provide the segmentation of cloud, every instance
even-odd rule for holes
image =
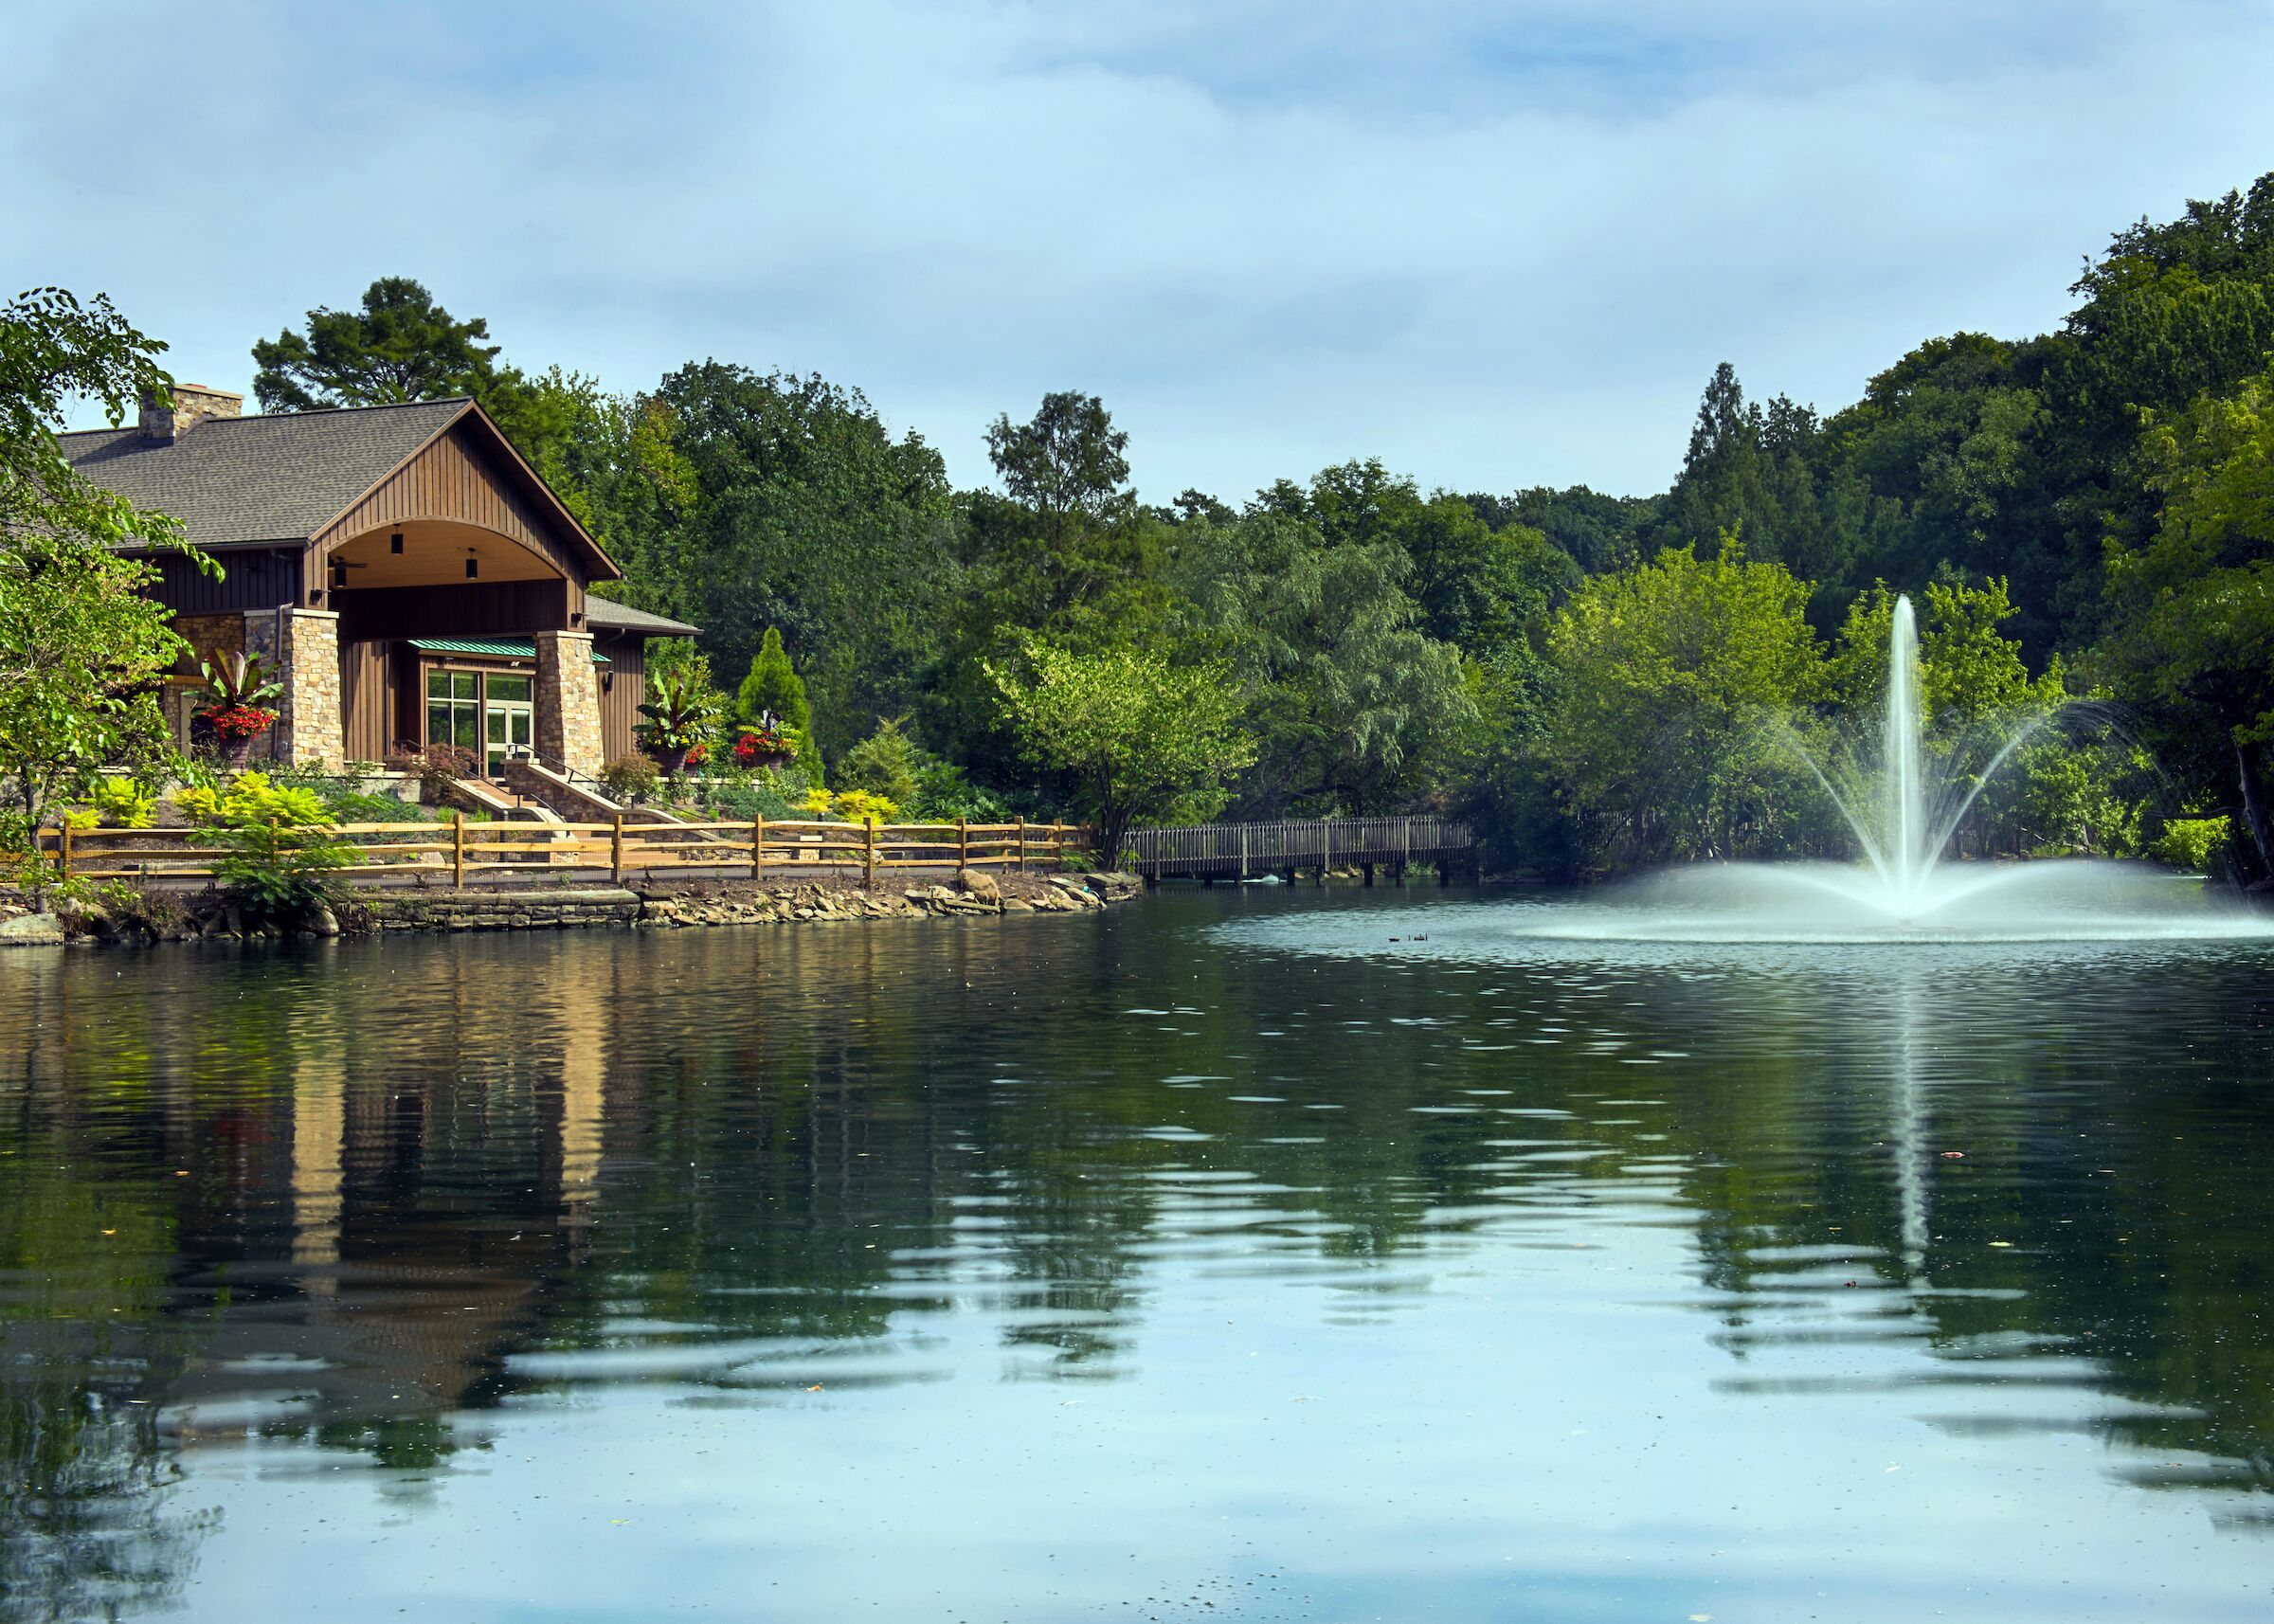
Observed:
[[[1131,433],[1139,481],[1156,498],[1193,483],[1229,496],[1349,456],[1376,455],[1433,484],[1497,491],[1540,482],[1658,489],[1678,460],[1699,387],[1717,360],[1733,359],[1750,388],[1840,406],[1913,342],[1964,327],[2021,335],[2057,323],[2079,262],[2121,225],[2274,169],[2274,20],[2244,6],[1747,6],[1186,4],[1109,8],[845,3],[821,7],[397,6],[312,12],[280,4],[21,9],[0,93],[0,274],[111,292],[200,382],[244,384],[250,342],[387,273],[418,275],[460,314],[484,314],[514,360],[582,368],[628,389],[701,356],[825,372],[942,445],[959,480],[984,478],[983,424],[1057,387],[1099,391]]]

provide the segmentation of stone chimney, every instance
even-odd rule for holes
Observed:
[[[241,416],[244,395],[187,383],[173,384],[171,407],[158,406],[154,393],[146,389],[140,398],[139,430],[146,440],[170,443],[179,440],[198,424],[210,419],[233,419]]]

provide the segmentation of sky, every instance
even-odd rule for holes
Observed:
[[[1696,4],[1696,0],[1361,6],[1338,0],[749,4],[76,4],[0,1],[0,282],[107,292],[189,382],[249,388],[249,346],[390,274],[417,277],[458,316],[482,316],[516,365],[562,364],[628,392],[695,358],[826,375],[942,450],[959,484],[987,479],[983,429],[1001,411],[1023,420],[1049,389],[1096,392],[1129,434],[1135,481],[1155,501],[1194,486],[1235,501],[1272,479],[1370,455],[1433,487],[1501,493],[1542,483],[1645,494],[1669,483],[1714,364],[1731,360],[1748,389],[1836,409],[1916,342],[1963,329],[2022,337],[2058,325],[2081,263],[2117,229],[2274,171],[2274,7],[2233,0]]]

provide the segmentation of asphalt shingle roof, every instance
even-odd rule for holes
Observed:
[[[135,425],[59,435],[65,457],[84,477],[141,507],[168,514],[182,521],[188,541],[203,547],[305,540],[367,492],[465,408],[464,399],[409,405],[201,421],[172,443],[147,440]]]
[[[596,595],[588,595],[587,601],[587,622],[596,629],[620,630],[654,636],[695,636],[700,628],[666,617],[632,607]]]

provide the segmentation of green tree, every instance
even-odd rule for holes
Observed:
[[[1561,490],[1536,486],[1505,498],[1473,494],[1465,498],[1471,507],[1496,530],[1519,524],[1538,532],[1587,573],[1600,573],[1626,567],[1638,557],[1640,536],[1653,521],[1656,504],[1654,498],[1611,496],[1581,485]]]
[[[2140,448],[2148,484],[2162,499],[2155,529],[2139,544],[2112,537],[2107,554],[2107,630],[2088,663],[2120,697],[2139,707],[2163,765],[2179,776],[2190,811],[2238,810],[2254,878],[2274,875],[2274,827],[2266,809],[2266,749],[2274,738],[2274,370],[2267,370],[2225,396],[2206,395],[2177,413],[2149,415]]]
[[[1308,521],[1261,513],[1222,527],[1204,526],[1183,534],[1170,582],[1184,604],[1185,632],[1195,644],[1221,659],[1235,679],[1257,758],[1237,786],[1238,808],[1247,817],[1381,811],[1426,798],[1451,771],[1474,713],[1456,649],[1421,630],[1421,612],[1400,585],[1411,568],[1404,554],[1388,541],[1327,543]]]
[[[1164,635],[1170,603],[1161,576],[1176,527],[1140,505],[1127,485],[1126,439],[1097,397],[1061,393],[1046,396],[1033,420],[1019,425],[1001,415],[989,430],[989,450],[1003,490],[969,492],[957,498],[958,588],[946,640],[920,707],[925,734],[994,779],[1009,781],[1026,757],[1007,732],[987,665],[1014,666],[1029,640],[1083,652],[1158,642]]]
[[[1701,561],[1687,547],[1671,549],[1636,569],[1589,580],[1558,613],[1547,631],[1555,695],[1539,757],[1577,818],[1589,849],[1635,860],[1751,854],[1780,850],[1802,819],[1820,815],[1820,801],[1765,723],[1816,698],[1824,679],[1821,649],[1804,616],[1810,588],[1781,566],[1749,561],[1733,537],[1724,537],[1715,558]]]
[[[1216,662],[1175,659],[1161,652],[1125,648],[1082,655],[1036,641],[1024,647],[1025,673],[988,664],[985,671],[1023,748],[1036,762],[1071,776],[1080,806],[1097,821],[1101,851],[1117,856],[1135,819],[1169,816],[1203,819],[1221,809],[1229,778],[1254,760],[1254,746],[1239,728],[1239,700],[1229,670]]]
[[[167,733],[154,698],[162,677],[187,651],[163,608],[142,592],[158,575],[146,557],[121,554],[121,547],[182,550],[213,574],[213,562],[183,542],[178,524],[93,485],[67,463],[56,438],[69,400],[91,397],[117,423],[146,389],[164,396],[171,383],[156,363],[164,346],[133,329],[103,297],[83,304],[60,288],[26,292],[0,308],[0,777],[12,787],[13,804],[0,827],[0,849],[22,860],[39,824],[60,799],[83,794],[104,762],[168,754]]]
[[[684,616],[704,627],[703,645],[724,671],[747,667],[771,626],[795,652],[811,695],[815,743],[833,756],[852,742],[856,717],[906,713],[923,694],[958,592],[951,494],[939,455],[913,433],[894,438],[862,394],[826,382],[709,362],[680,369],[641,407],[649,431],[667,438],[670,458],[649,457],[653,467],[685,474],[694,502],[637,544],[626,567],[649,606]],[[634,478],[629,494],[671,507],[664,486],[649,472]]]
[[[604,594],[639,607],[666,614],[691,608],[694,597],[682,570],[691,561],[677,543],[700,495],[695,470],[677,448],[677,412],[658,395],[611,395],[578,374],[564,374],[555,367],[534,383],[565,427],[542,441],[536,468],[624,570],[624,580],[608,584]]]
[[[304,332],[287,329],[252,346],[255,395],[265,411],[289,412],[403,404],[464,396],[473,398],[538,470],[556,482],[563,474],[564,443],[600,395],[595,381],[555,367],[537,379],[498,359],[501,346],[490,342],[487,318],[458,319],[413,278],[376,279],[365,291],[356,309],[337,310],[320,306],[306,313]]]
[[[796,742],[798,758],[819,773],[822,760],[813,738],[810,706],[804,682],[797,673],[778,629],[769,625],[736,694],[734,714],[739,722],[754,726],[768,713],[783,724]]]
[[[1489,657],[1535,626],[1579,578],[1578,567],[1541,532],[1518,522],[1489,524],[1469,499],[1440,491],[1424,498],[1411,478],[1390,473],[1377,459],[1332,466],[1315,475],[1307,489],[1283,480],[1259,495],[1256,509],[1309,522],[1327,546],[1388,544],[1404,555],[1399,583],[1417,607],[1427,635],[1475,657]]]
[[[1012,499],[1053,525],[1071,521],[1108,525],[1134,507],[1134,494],[1128,489],[1127,432],[1115,428],[1100,398],[1069,390],[1046,394],[1034,419],[1015,425],[1004,412],[986,430],[989,455]]]
[[[252,361],[259,367],[251,388],[265,412],[321,412],[325,409],[479,395],[498,378],[498,346],[489,342],[489,319],[458,320],[414,280],[394,274],[365,288],[362,309],[333,309],[323,304],[307,313],[307,333],[287,329],[252,346]]]
[[[498,345],[489,343],[486,318],[460,321],[437,303],[425,287],[410,278],[392,277],[375,280],[363,294],[359,309],[341,311],[320,306],[306,313],[306,332],[284,331],[253,346],[256,394],[264,411],[298,411],[416,402],[464,394],[478,398],[498,379]]]
[[[849,749],[841,759],[837,776],[839,786],[878,796],[902,808],[913,809],[918,800],[920,757],[913,741],[903,731],[900,720],[879,717],[876,731]]]

